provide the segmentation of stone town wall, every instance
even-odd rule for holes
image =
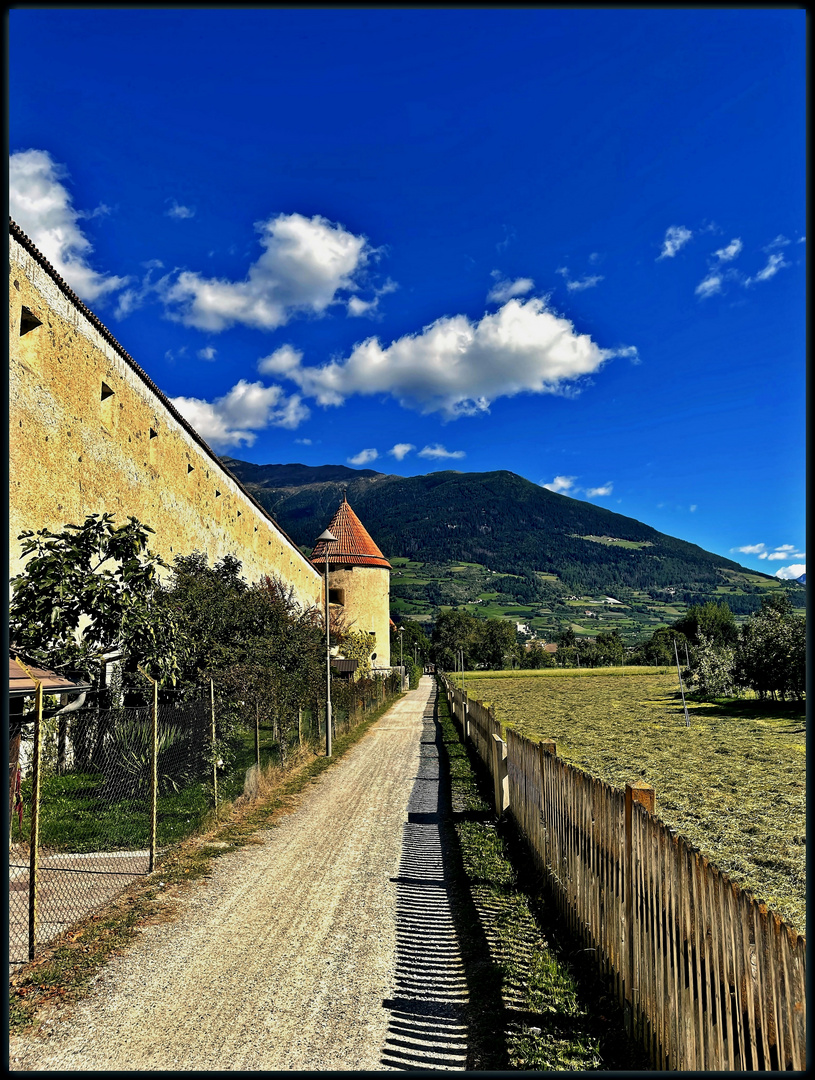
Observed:
[[[22,571],[18,534],[24,530],[61,530],[67,522],[81,523],[90,512],[111,512],[119,524],[132,515],[155,530],[149,546],[170,564],[177,554],[205,551],[211,564],[229,554],[241,560],[247,581],[272,573],[293,587],[300,605],[322,604],[322,579],[319,572],[231,474],[149,378],[49,266],[24,235],[10,234],[9,340],[10,344],[10,576]],[[21,335],[23,307],[33,312],[42,324]]]
[[[347,629],[376,633],[375,661],[373,667],[390,667],[389,570],[382,568],[361,566],[345,567],[329,565],[329,590],[342,590],[344,594],[343,618]]]

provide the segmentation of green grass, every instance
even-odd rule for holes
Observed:
[[[597,668],[467,674],[464,682],[470,696],[493,704],[498,720],[532,739],[554,738],[561,758],[621,789],[627,782],[644,781],[656,788],[656,814],[704,853],[724,872],[791,923],[801,934],[806,932],[806,774],[804,706],[743,698],[714,703],[688,702],[690,726],[686,728],[675,669]]]
[[[461,742],[442,695],[437,710],[442,729],[443,747],[450,778],[452,811],[462,866],[461,896],[456,907],[459,937],[467,976],[470,1001],[467,1007],[472,1059],[468,1064],[470,1070],[575,1071],[645,1068],[645,1063],[624,1039],[622,1019],[592,969],[579,975],[571,957],[574,945],[550,906],[539,894],[540,883],[516,868],[529,864],[506,820],[497,824],[491,810],[490,795],[476,773],[475,760]]]

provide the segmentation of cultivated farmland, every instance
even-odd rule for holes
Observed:
[[[686,727],[675,669],[622,668],[618,669],[547,669],[525,672],[480,672],[466,675],[465,686],[470,696],[494,705],[497,719],[531,739],[555,738],[558,754],[570,763],[622,789],[626,782],[644,781],[655,787],[657,814],[715,862],[721,870],[779,913],[801,933],[806,933],[805,829],[805,707],[746,699],[715,704],[688,702],[691,727]]]

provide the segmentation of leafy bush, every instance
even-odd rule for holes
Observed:
[[[693,692],[702,699],[711,699],[738,696],[742,693],[736,677],[735,650],[732,646],[715,647],[712,639],[700,631],[698,635],[698,644],[695,651],[695,665],[689,676],[689,683]]]

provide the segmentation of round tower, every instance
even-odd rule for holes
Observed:
[[[376,638],[372,668],[390,668],[390,616],[389,581],[391,566],[360,521],[344,497],[328,528],[336,538],[335,542],[317,541],[311,556],[311,562],[324,574],[327,548],[329,565],[329,604],[339,610],[348,630],[373,633]]]

